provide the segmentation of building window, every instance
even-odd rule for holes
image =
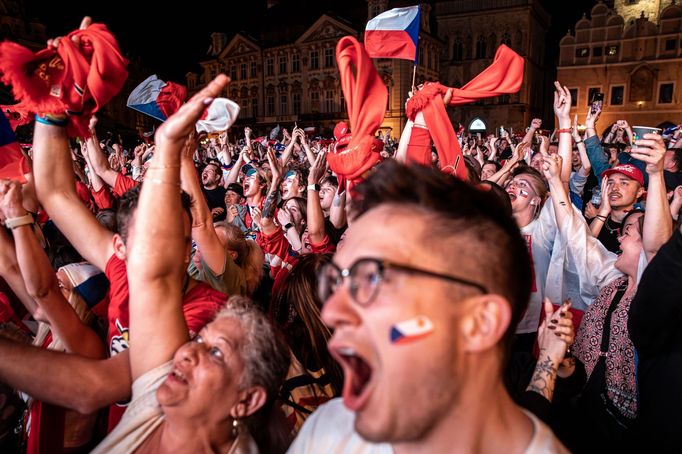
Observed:
[[[453,46],[453,52],[452,59],[455,61],[461,61],[463,58],[463,45],[461,40],[462,39],[458,37],[454,43]]]
[[[319,93],[318,91],[314,91],[310,93],[311,103],[311,112],[314,113],[318,113],[319,111],[319,99],[320,101]]]
[[[296,73],[300,72],[300,56],[297,52],[292,55],[292,72]]]
[[[581,48],[577,48],[576,51],[576,57],[588,57],[590,54],[590,50],[588,47],[585,47]]]
[[[572,107],[576,107],[577,106],[578,90],[577,88],[571,88],[569,90],[571,97],[571,105]]]
[[[334,92],[331,90],[327,90],[325,93],[325,112],[333,112],[335,111],[334,106],[334,102],[333,98]]]
[[[255,61],[252,61],[250,64],[250,77],[252,78],[256,78],[257,76],[257,65]]]
[[[601,91],[601,87],[590,87],[588,90],[587,104],[588,106],[591,105],[593,99],[596,93],[600,92]]]
[[[611,46],[607,46],[607,50],[606,52],[607,56],[614,56],[618,54],[618,46],[616,45],[609,45]]]
[[[314,70],[319,69],[319,52],[316,50],[314,50],[310,52],[310,64],[309,69]]]
[[[659,87],[658,103],[663,104],[669,104],[673,102],[674,83],[662,83]]]
[[[603,48],[601,47],[595,47],[592,49],[592,53],[593,57],[601,57],[603,54]]]
[[[610,102],[611,105],[623,105],[624,101],[624,86],[613,86],[615,87],[611,87]]]
[[[674,50],[676,49],[677,41],[677,39],[667,39],[665,42],[665,51],[669,51]]]
[[[487,57],[486,56],[486,41],[483,35],[479,35],[476,45],[476,58],[478,59]]]
[[[232,80],[236,80],[237,78],[237,69],[236,65],[231,65],[230,70],[230,77]]]
[[[270,116],[274,115],[275,99],[273,95],[269,95],[267,96],[266,97],[266,116]]]
[[[279,59],[279,74],[286,74],[287,70],[287,57],[285,56],[280,56]]]
[[[266,75],[269,76],[273,76],[274,74],[274,62],[272,58],[268,58],[266,61]]]
[[[258,114],[258,99],[257,97],[253,97],[251,100],[251,113],[253,117],[256,117]]]
[[[280,98],[280,115],[287,115],[288,113],[288,107],[287,96],[285,95],[281,95]]]
[[[301,94],[299,93],[295,93],[292,95],[293,107],[293,113],[296,115],[300,114],[301,108]]]
[[[330,68],[334,66],[334,52],[333,54],[334,49],[332,48],[325,48],[324,53],[325,68]]]
[[[247,78],[247,67],[246,63],[242,63],[240,66],[240,77],[242,80]]]

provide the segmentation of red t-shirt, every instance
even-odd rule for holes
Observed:
[[[129,334],[129,318],[128,305],[129,291],[127,279],[125,262],[112,255],[106,266],[105,273],[110,282],[108,316],[108,346],[110,355],[113,356],[128,348]],[[223,307],[227,300],[227,296],[204,283],[198,283],[183,296],[183,314],[191,336],[199,332],[206,324],[212,320],[217,310]],[[120,420],[126,408],[127,402],[111,405],[109,413],[109,431],[113,430]]]
[[[113,192],[116,197],[119,198],[126,192],[131,189],[137,186],[139,182],[125,175],[118,173],[116,179],[115,184],[113,188]]]

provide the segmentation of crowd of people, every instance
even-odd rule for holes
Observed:
[[[556,82],[553,106],[556,119],[533,120],[523,135],[500,129],[493,134],[458,133],[468,181],[440,172],[439,156],[434,149],[432,167],[401,162],[398,131],[375,137],[382,161],[356,186],[330,169],[328,158],[349,128],[339,123],[333,137],[313,137],[302,128],[276,129],[259,139],[248,129],[199,134],[194,124],[230,81],[220,74],[160,125],[151,141],[135,144],[99,139],[96,115],[78,141],[68,136],[65,113],[37,114],[29,154],[31,166],[23,181],[0,179],[0,317],[0,367],[2,448],[29,452],[164,452],[295,453],[520,452],[526,453],[676,451],[682,441],[680,332],[677,326],[682,264],[682,127],[636,137],[625,119],[611,125],[599,125],[600,109],[586,111],[584,135],[571,111],[571,92]]]

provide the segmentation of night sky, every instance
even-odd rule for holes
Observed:
[[[25,0],[27,16],[38,18],[47,25],[48,36],[57,36],[75,29],[84,15],[90,15],[95,22],[104,22],[116,36],[124,54],[130,58],[140,58],[146,68],[164,78],[184,83],[184,76],[187,71],[199,69],[198,62],[205,58],[210,42],[210,34],[214,31],[225,31],[229,37],[237,31],[256,28],[265,8],[265,0],[231,1],[212,2],[188,1],[186,9],[166,10],[168,1],[140,0],[134,1],[126,0],[110,2],[93,0],[71,0],[59,2],[39,0]],[[590,0],[580,0],[569,2],[544,0],[543,3],[552,16],[552,24],[547,41],[548,58],[554,60],[558,51],[558,41],[575,22],[597,2]],[[301,14],[310,9],[323,10],[327,8],[341,10],[351,4],[361,7],[364,2],[356,0],[337,1],[319,0],[313,1],[303,0],[298,2],[291,0],[293,17],[282,21],[282,27],[287,27],[287,20],[296,20],[295,14]]]

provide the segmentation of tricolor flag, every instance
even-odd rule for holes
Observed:
[[[171,82],[165,82],[159,79],[156,75],[152,75],[139,84],[130,94],[127,101],[127,106],[160,121],[164,121],[171,115],[177,111],[184,102],[187,92],[184,86]]]
[[[396,324],[391,327],[390,334],[390,341],[394,344],[402,344],[414,341],[422,338],[432,333],[434,329],[434,326],[430,319],[425,316],[417,316],[413,318]]]
[[[420,28],[420,6],[416,5],[411,7],[395,8],[378,15],[367,23],[364,41],[365,49],[371,58],[393,58],[417,61],[418,43],[418,36]]]
[[[217,133],[229,129],[236,120],[240,111],[239,105],[235,102],[226,98],[216,98],[205,111],[201,119],[196,122],[196,128],[197,132]]]
[[[24,175],[30,172],[29,167],[18,143],[15,135],[6,116],[2,113],[0,116],[0,179],[10,179],[20,181],[22,184],[26,182]]]

